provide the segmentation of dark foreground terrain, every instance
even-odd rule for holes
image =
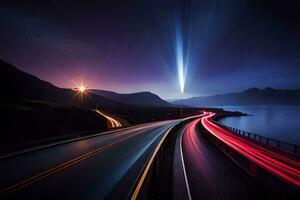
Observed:
[[[69,106],[42,101],[30,100],[2,97],[0,103],[0,113],[2,120],[2,130],[0,144],[0,151],[2,154],[8,152],[43,144],[45,144],[70,138],[102,132],[110,130],[108,121],[102,116],[98,114],[93,110],[76,106]],[[123,127],[145,123],[165,120],[176,119],[180,118],[180,108],[172,107],[157,107],[153,108],[149,107],[141,107],[110,109],[104,109],[105,112],[110,113],[128,123],[123,123],[122,126]],[[183,117],[201,114],[203,108],[183,108]],[[217,112],[221,115],[239,115],[242,113],[235,113],[223,111],[222,109],[209,109],[216,112]]]
[[[92,110],[97,108],[106,113],[111,115],[122,122],[122,127],[137,124],[172,119],[176,119],[180,118],[180,108],[171,106],[156,95],[151,93],[141,93],[121,95],[122,98],[127,97],[124,99],[115,99],[110,96],[100,96],[91,92],[87,91],[81,94],[71,89],[66,89],[57,87],[46,81],[20,70],[12,65],[0,60],[0,88],[1,92],[0,101],[0,107],[1,123],[2,127],[0,145],[0,153],[17,150],[24,148],[66,139],[110,130],[109,122],[102,116]],[[183,111],[183,117],[200,114],[203,109],[186,107]],[[133,99],[144,104],[131,104]],[[223,111],[219,109],[219,113]]]

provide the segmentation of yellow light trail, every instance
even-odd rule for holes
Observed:
[[[95,110],[96,112],[106,118],[110,123],[113,129],[114,128],[121,127],[122,125],[120,122],[113,118],[105,114],[98,110]]]

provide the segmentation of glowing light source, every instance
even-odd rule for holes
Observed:
[[[87,86],[83,84],[79,84],[81,85],[75,83],[76,87],[73,89],[76,93],[76,97],[77,97],[79,101],[78,102],[78,103],[80,107],[81,103],[83,103],[85,98],[88,97]]]
[[[181,93],[185,92],[184,91],[185,82],[186,78],[187,70],[186,66],[184,64],[184,57],[183,42],[181,34],[182,33],[178,30],[177,29],[176,36],[176,61],[178,74],[180,89]]]
[[[81,95],[86,94],[87,89],[86,85],[82,84],[78,85],[76,83],[76,86],[74,90],[79,94]]]
[[[78,91],[81,93],[85,93],[86,89],[86,86],[82,85],[81,84],[78,88]]]

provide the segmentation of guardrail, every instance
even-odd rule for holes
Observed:
[[[231,131],[231,132],[249,139],[261,144],[266,145],[272,148],[299,156],[300,154],[300,146],[295,144],[293,144],[286,142],[263,136],[238,129],[228,126],[222,124],[216,121],[212,121],[216,124],[227,130]]]
[[[213,134],[212,134],[203,126],[199,125],[199,129],[212,143],[238,166],[255,179],[262,187],[262,191],[266,191],[266,199],[300,199],[300,188],[281,179],[280,179],[268,170],[239,152],[225,143]],[[250,138],[258,142],[260,141],[258,135],[250,133],[236,129],[220,124],[217,122],[215,123],[229,130],[234,134],[239,134],[240,137]],[[269,145],[271,140],[273,141],[273,139],[261,136],[261,138],[269,139]],[[280,146],[284,142],[278,141]],[[274,144],[275,148],[277,147],[277,143]],[[262,140],[266,141],[268,140],[261,139]]]

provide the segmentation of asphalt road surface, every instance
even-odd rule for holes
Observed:
[[[182,153],[184,169],[186,177],[186,191],[188,192],[187,199],[259,199],[264,197],[259,185],[253,180],[222,153],[202,134],[198,131],[197,126],[202,118],[198,118],[187,124],[182,134]]]
[[[169,129],[179,121],[165,121],[148,124],[130,128],[99,136],[79,140],[39,150],[0,160],[0,169],[1,173],[0,184],[0,197],[8,199],[102,199],[106,198],[113,199],[125,199],[132,191],[138,177],[150,156],[161,139],[167,131]]]

